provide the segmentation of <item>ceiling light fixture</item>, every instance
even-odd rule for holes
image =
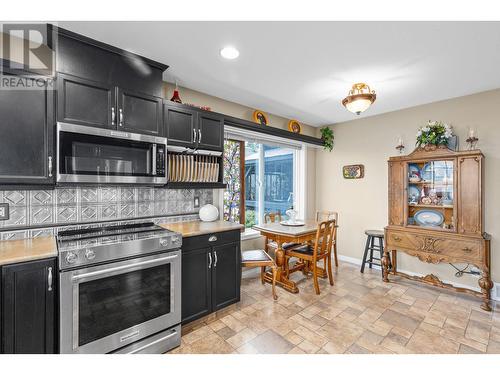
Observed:
[[[370,89],[368,85],[364,83],[355,83],[349,92],[347,97],[342,100],[342,105],[346,107],[347,110],[358,115],[368,109],[372,103],[376,100],[376,96],[375,91]]]
[[[226,46],[228,47],[225,47],[220,50],[220,54],[223,58],[231,60],[236,59],[239,55],[239,51],[235,48],[230,46]]]

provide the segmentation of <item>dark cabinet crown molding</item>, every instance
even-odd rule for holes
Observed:
[[[51,24],[49,24],[49,29],[52,29],[56,34],[65,36],[85,43],[123,56],[130,57],[135,57],[142,60],[148,64],[162,70],[162,71],[167,70],[169,66],[165,64],[158,62],[148,58],[125,50],[91,38],[74,32]]]

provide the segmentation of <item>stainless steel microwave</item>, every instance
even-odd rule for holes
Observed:
[[[163,185],[167,183],[166,166],[166,158],[167,138],[147,135],[90,127],[58,122],[57,127],[57,183],[93,183],[102,184],[106,183]]]

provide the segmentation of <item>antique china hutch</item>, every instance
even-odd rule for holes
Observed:
[[[480,296],[483,300],[481,308],[490,312],[490,290],[493,285],[490,274],[490,236],[484,232],[484,208],[482,175],[484,157],[480,150],[464,151],[453,151],[445,147],[418,148],[409,155],[389,158],[389,222],[385,230],[385,252],[382,260],[384,281],[388,282],[389,273],[436,286]],[[441,262],[467,264],[477,267],[480,271],[479,285],[481,292],[444,283],[432,274],[422,277],[408,275],[397,271],[397,250],[418,258],[420,261],[436,264]],[[389,261],[388,252],[392,251],[392,262]]]

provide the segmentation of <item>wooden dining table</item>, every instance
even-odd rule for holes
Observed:
[[[286,272],[285,253],[283,248],[283,244],[288,243],[303,243],[315,240],[318,222],[314,220],[306,220],[302,226],[289,226],[281,224],[278,222],[258,224],[253,226],[253,229],[259,232],[270,240],[276,242],[277,246],[275,257],[278,268],[276,279],[276,284],[288,291],[292,293],[298,293],[299,290],[295,282],[289,279]],[[264,276],[264,280],[269,283],[272,283],[272,273],[266,272]]]

